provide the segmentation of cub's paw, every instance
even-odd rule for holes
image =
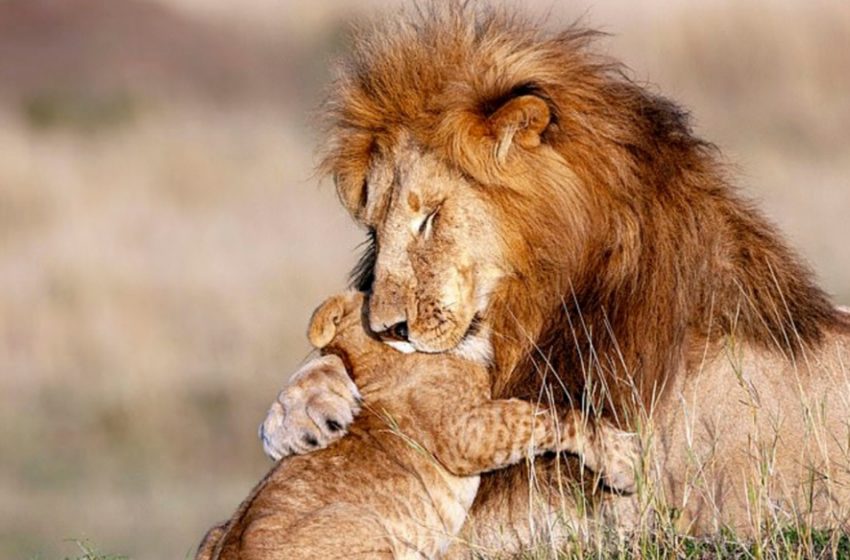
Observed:
[[[350,378],[341,359],[337,356],[327,355],[307,363],[293,375],[288,386],[279,394],[259,428],[259,434],[265,453],[275,461],[292,454],[303,454],[326,447],[332,442],[342,437],[360,410],[361,397],[356,386]]]
[[[635,492],[637,488],[637,475],[641,465],[642,448],[640,437],[635,433],[622,431],[603,421],[599,423],[596,427],[591,446],[585,453],[585,463],[588,467],[599,475],[602,481],[607,487],[620,492],[629,494]]]

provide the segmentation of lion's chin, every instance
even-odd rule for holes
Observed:
[[[383,342],[394,349],[402,353],[407,354],[417,352],[431,354],[437,354],[449,352],[457,348],[464,341],[465,335],[453,335],[450,333],[440,337],[427,336],[427,334],[418,336],[412,333],[408,340],[404,340],[384,339]]]
[[[452,337],[445,337],[438,340],[430,339],[426,341],[412,337],[410,338],[409,345],[417,352],[432,354],[444,353],[452,350],[463,340]]]
[[[414,345],[409,342],[405,341],[391,340],[385,340],[384,343],[398,351],[405,354],[415,353],[417,350]]]
[[[463,329],[455,329],[455,334],[449,333],[437,339],[431,339],[424,342],[421,337],[411,336],[409,342],[387,341],[396,349],[403,352],[414,351],[424,353],[450,353],[478,363],[489,363],[492,359],[492,346],[486,333],[487,329],[482,328],[481,316],[476,313]],[[404,350],[400,345],[405,345]]]

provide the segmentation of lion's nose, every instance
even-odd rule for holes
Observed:
[[[408,330],[408,325],[406,321],[402,321],[395,324],[386,329],[379,334],[380,337],[385,340],[393,340],[405,342],[408,342],[409,331]]]

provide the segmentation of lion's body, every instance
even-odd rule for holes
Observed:
[[[331,138],[324,166],[336,179],[340,198],[355,218],[374,232],[376,246],[360,271],[359,287],[372,294],[370,313],[375,331],[404,325],[410,346],[425,352],[462,351],[470,333],[487,332],[495,347],[490,383],[495,397],[535,398],[545,387],[557,405],[572,408],[579,402],[628,427],[646,422],[655,435],[659,490],[672,503],[686,501],[692,531],[703,531],[722,523],[745,528],[753,519],[743,475],[759,468],[753,442],[774,436],[766,430],[777,412],[783,419],[775,431],[777,485],[789,484],[785,496],[805,497],[795,486],[808,459],[830,458],[840,479],[847,475],[847,356],[850,322],[834,309],[805,266],[772,226],[729,185],[715,148],[694,136],[682,109],[625,78],[620,67],[587,51],[593,34],[576,28],[552,35],[516,17],[453,3],[432,7],[361,37],[336,85],[329,111]],[[528,473],[516,467],[485,476],[471,516],[479,522],[468,530],[488,542],[526,542],[535,530],[528,519],[551,519],[554,505],[564,505],[553,485],[535,505],[529,497]],[[690,446],[701,456],[711,446],[717,459],[708,485],[720,511],[699,506],[698,489],[688,490]],[[823,442],[815,455],[799,412],[816,409],[825,395]],[[541,462],[536,481],[558,480],[549,463]],[[835,495],[835,512],[847,509],[846,487]],[[730,355],[747,363],[743,371],[736,370]],[[623,505],[623,498],[601,497],[604,503]],[[843,364],[835,348],[845,348]]]
[[[590,431],[579,414],[560,419],[545,408],[520,400],[491,400],[486,367],[449,355],[400,354],[371,337],[362,325],[363,296],[350,294],[332,298],[317,310],[310,325],[310,341],[328,353],[323,360],[344,360],[361,392],[364,408],[345,438],[322,450],[281,460],[255,488],[227,524],[212,529],[196,556],[200,560],[277,560],[289,558],[326,560],[360,558],[414,559],[435,558],[447,548],[463,524],[479,485],[479,473],[513,464],[533,453],[563,450],[579,452],[605,476],[631,475],[636,453],[631,439],[615,430]]]
[[[740,534],[754,534],[765,526],[792,525],[850,528],[850,348],[850,337],[827,331],[819,348],[806,351],[793,361],[776,351],[742,346],[734,340],[725,340],[712,348],[704,362],[695,356],[687,375],[677,376],[652,413],[655,440],[653,480],[660,495],[655,499],[679,511],[678,527],[689,532],[708,533],[727,526]]]

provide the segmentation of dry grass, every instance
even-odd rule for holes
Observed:
[[[308,351],[303,332],[312,306],[343,285],[360,237],[327,188],[317,189],[311,175],[314,138],[306,112],[313,103],[309,86],[258,80],[250,87],[275,91],[226,98],[203,96],[213,67],[198,84],[182,83],[176,91],[165,72],[138,80],[105,80],[81,72],[78,83],[51,90],[48,75],[36,91],[5,91],[10,81],[0,83],[0,380],[0,557],[55,557],[77,554],[66,538],[90,538],[101,547],[139,559],[183,557],[211,522],[228,515],[267,466],[254,435],[268,401]],[[850,258],[846,246],[850,182],[850,7],[840,0],[760,5],[747,2],[700,4],[659,1],[646,4],[619,3],[589,8],[588,21],[618,35],[602,46],[693,109],[699,130],[722,146],[744,172],[741,182],[813,262],[825,284],[841,302],[850,302]],[[338,47],[339,1],[314,9],[316,2],[242,4],[236,19],[229,4],[172,0],[192,22],[187,35],[210,22],[237,37],[299,29],[278,47],[309,84],[324,81],[326,52]],[[554,7],[552,21],[568,21],[586,12],[580,3],[568,11]],[[670,536],[677,552],[710,545]],[[253,46],[240,42],[239,61],[252,60]],[[129,89],[87,89],[87,83],[113,84]],[[643,536],[648,551],[666,533]],[[653,557],[640,551],[623,551],[623,557]],[[268,60],[263,46],[255,60]]]
[[[9,547],[2,555],[24,550],[53,551],[63,538],[87,536],[113,550],[150,553],[187,549],[204,529],[212,503],[223,516],[267,466],[253,435],[271,396],[309,350],[302,332],[314,303],[341,287],[359,237],[328,189],[317,189],[309,179],[311,158],[288,123],[276,115],[216,113],[214,126],[206,125],[212,114],[183,112],[149,115],[127,128],[93,135],[61,130],[48,133],[32,130],[8,116],[0,134],[0,208],[11,208],[1,237],[0,284],[6,297],[0,298],[0,416],[2,420],[0,487],[0,548]],[[209,488],[230,482],[234,487],[210,495]],[[173,527],[186,527],[178,541]],[[140,539],[156,543],[153,552]]]

